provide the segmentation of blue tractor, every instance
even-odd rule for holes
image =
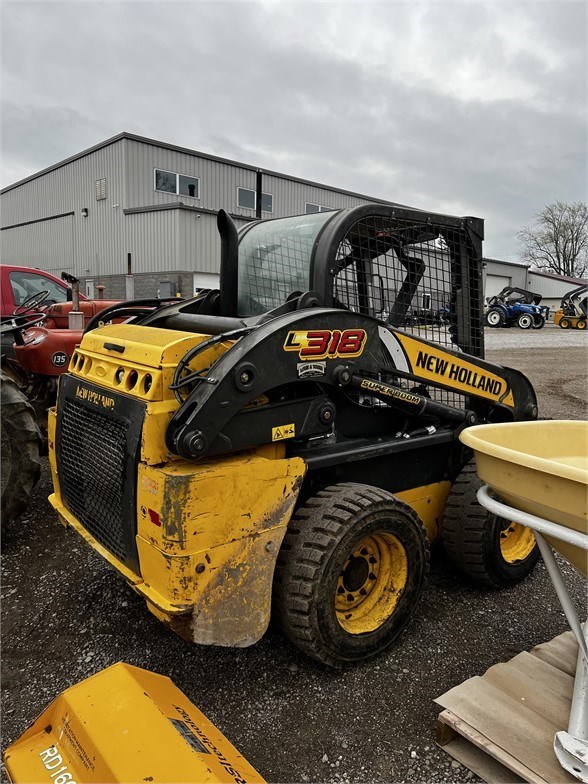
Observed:
[[[549,306],[538,306],[542,299],[541,295],[515,287],[505,287],[501,292],[489,298],[485,318],[486,325],[492,327],[508,327],[517,325],[522,329],[540,329],[545,325],[549,312]]]

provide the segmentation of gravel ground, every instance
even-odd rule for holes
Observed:
[[[434,555],[429,583],[415,619],[400,641],[376,660],[344,673],[331,672],[304,657],[273,629],[251,649],[222,649],[191,646],[172,634],[148,613],[143,603],[110,568],[73,533],[59,526],[46,498],[51,488],[46,465],[33,503],[25,517],[10,526],[4,535],[2,567],[2,655],[3,743],[12,742],[60,690],[120,660],[168,674],[196,705],[224,732],[268,781],[393,782],[465,782],[479,779],[435,746],[436,696],[468,678],[566,630],[567,626],[542,563],[525,582],[502,592],[483,591],[458,579],[438,551]],[[586,418],[587,336],[548,328],[527,333],[518,329],[486,331],[488,359],[521,369],[532,379],[538,394],[542,417]],[[579,575],[564,567],[578,607],[585,607],[585,593]]]
[[[485,328],[485,339],[486,351],[506,349],[547,348],[588,348],[588,331],[572,330],[563,330],[554,324],[547,324],[544,328],[537,330],[522,330],[517,327],[495,329]]]

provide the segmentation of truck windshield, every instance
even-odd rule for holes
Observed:
[[[302,293],[310,289],[310,261],[315,240],[324,224],[333,216],[331,211],[260,222],[250,229],[241,240],[239,246],[238,295],[238,310],[241,317],[261,314],[281,305],[295,292]]]
[[[67,301],[67,287],[45,276],[41,273],[26,272],[18,270],[10,272],[9,277],[14,297],[15,305],[19,305],[26,299],[43,291],[47,291],[48,295],[45,299],[43,304],[48,305]]]

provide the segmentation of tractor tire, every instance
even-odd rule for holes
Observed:
[[[534,317],[532,328],[535,329],[540,329],[544,327],[546,322],[546,320],[544,316],[540,316],[535,318]]]
[[[476,493],[483,484],[476,474],[475,461],[466,465],[454,483],[446,505],[442,534],[443,547],[451,562],[470,579],[486,587],[499,588],[517,583],[531,573],[539,559],[540,555],[533,532],[520,524],[511,523],[488,512],[478,503]]]
[[[517,322],[519,327],[524,330],[529,329],[533,327],[534,321],[533,316],[527,313],[522,313],[518,318]]]
[[[577,321],[576,328],[580,330],[585,330],[586,328],[586,321],[585,319],[581,319]]]
[[[496,308],[492,308],[488,310],[485,316],[485,325],[496,328],[504,326],[505,322],[505,318],[504,313],[500,310]]]
[[[559,323],[560,328],[562,329],[566,329],[570,328],[570,322],[568,318],[562,318]]]
[[[42,440],[33,409],[14,381],[2,372],[1,377],[1,405],[2,409],[1,426],[2,469],[1,490],[1,508],[3,524],[12,521],[27,507],[33,490],[40,476],[40,452]]]
[[[412,618],[426,581],[429,563],[429,546],[426,532],[420,519],[410,507],[382,489],[363,484],[341,483],[326,488],[307,500],[292,517],[278,557],[274,580],[273,615],[290,641],[309,656],[328,666],[341,669],[376,656],[397,638]]]

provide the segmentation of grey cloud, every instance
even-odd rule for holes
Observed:
[[[586,6],[581,3],[484,4],[480,3],[368,4],[150,3],[3,3],[3,162],[4,184],[68,156],[123,129],[328,184],[426,208],[485,216],[488,254],[503,255],[517,251],[516,233],[543,205],[558,198],[571,201],[586,197]],[[483,86],[463,77],[471,72],[498,94],[484,94]]]

